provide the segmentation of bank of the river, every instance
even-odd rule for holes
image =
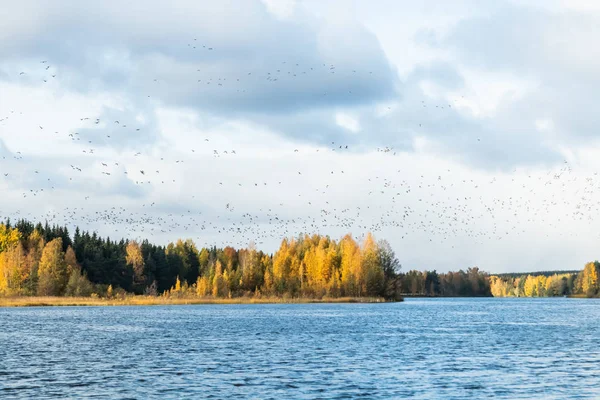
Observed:
[[[147,305],[179,305],[202,304],[262,304],[285,303],[381,303],[386,301],[382,298],[370,297],[349,297],[316,299],[308,298],[282,298],[278,297],[258,298],[247,297],[231,298],[199,298],[193,297],[183,298],[144,296],[129,296],[117,298],[77,297],[46,297],[23,296],[19,297],[10,297],[0,298],[0,307],[26,307],[49,306],[124,306]]]

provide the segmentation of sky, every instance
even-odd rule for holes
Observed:
[[[80,227],[114,239],[147,239],[160,245],[186,237],[201,245],[246,247],[251,241],[262,250],[274,252],[284,237],[317,233],[339,238],[348,233],[360,239],[369,231],[390,243],[404,269],[458,270],[476,266],[491,273],[582,268],[585,262],[599,258],[598,242],[600,146],[598,131],[600,115],[594,104],[600,89],[600,6],[588,1],[385,1],[252,0],[215,2],[146,0],[81,2],[75,0],[23,1],[3,4],[4,17],[0,22],[0,216]]]

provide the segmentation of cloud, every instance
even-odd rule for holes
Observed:
[[[9,151],[4,142],[1,138],[0,140],[0,157],[2,157],[4,159],[8,157],[12,157],[12,153]]]
[[[597,205],[581,199],[581,194],[596,188],[590,174],[598,168],[597,114],[593,106],[598,90],[597,11],[536,1],[487,3],[471,1],[435,2],[329,2],[229,1],[215,2],[139,0],[83,3],[75,0],[42,3],[26,0],[2,8],[9,17],[0,21],[0,151],[0,171],[15,172],[1,181],[0,208],[3,212],[82,225],[110,236],[147,237],[162,244],[179,236],[194,238],[200,244],[243,244],[252,239],[271,252],[283,236],[316,231],[336,237],[351,231],[357,235],[369,229],[393,243],[406,268],[432,267],[444,257],[444,268],[519,269],[518,260],[525,260],[528,269],[573,266],[593,257],[595,234],[581,239]],[[23,193],[43,188],[43,192],[23,198]]]
[[[143,102],[134,104],[124,109],[117,109],[105,106],[98,115],[87,120],[83,127],[79,129],[74,138],[82,143],[92,144],[94,148],[106,147],[116,149],[120,152],[126,151],[135,153],[148,150],[160,142],[162,136],[154,108]]]
[[[343,128],[344,128],[353,133],[356,133],[360,131],[360,123],[357,119],[352,116],[348,114],[342,113],[337,113],[335,117],[336,123]]]
[[[374,36],[358,24],[340,27],[331,27],[305,13],[298,12],[293,21],[280,21],[260,2],[220,2],[219,7],[206,3],[180,1],[167,7],[160,2],[133,1],[126,4],[110,1],[83,7],[80,3],[64,0],[61,6],[25,2],[22,8],[35,13],[44,35],[32,36],[17,23],[8,27],[12,39],[0,47],[0,54],[10,60],[34,59],[29,69],[41,68],[37,60],[47,60],[51,70],[64,79],[63,83],[76,90],[93,91],[99,88],[124,90],[143,98],[157,98],[167,104],[212,110],[219,114],[288,112],[300,109],[371,103],[395,95],[395,76]],[[64,14],[54,13],[56,7],[65,10]],[[29,16],[19,11],[22,19],[30,20]],[[225,26],[236,27],[230,33]]]
[[[504,2],[488,9],[480,8],[474,13],[458,20],[442,33],[431,29],[421,29],[416,36],[417,42],[448,60],[427,68],[417,64],[403,83],[406,97],[406,88],[419,83],[421,93],[441,104],[444,100],[454,106],[453,110],[442,114],[420,113],[427,122],[427,129],[419,133],[431,142],[439,154],[446,152],[474,166],[490,168],[557,162],[564,156],[561,150],[566,146],[577,146],[583,138],[595,140],[599,118],[589,107],[600,87],[596,71],[600,63],[600,54],[593,51],[595,38],[594,30],[600,21],[597,13],[570,11],[563,9],[542,8],[532,5],[528,7]],[[552,119],[552,129],[538,129],[536,121]],[[420,90],[414,90],[411,95],[418,95]]]
[[[508,69],[513,73],[530,74],[547,80],[560,78],[563,72],[577,72],[579,77],[583,75],[597,82],[598,78],[595,72],[600,65],[600,55],[594,49],[596,27],[600,21],[600,16],[596,13],[567,11],[567,10],[554,11],[508,5],[486,16],[476,16],[462,20],[443,41],[444,45],[448,45],[460,52],[461,60],[492,69]]]

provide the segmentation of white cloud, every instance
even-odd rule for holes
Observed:
[[[540,119],[536,119],[535,122],[535,126],[537,130],[543,132],[552,131],[554,128],[554,124],[552,120],[553,119],[546,118],[542,118]]]
[[[597,258],[594,224],[598,216],[598,117],[592,106],[600,84],[595,75],[600,58],[595,50],[597,10],[557,4],[499,2],[492,5],[470,1],[410,3],[406,2],[298,2],[261,1],[220,4],[180,1],[174,6],[155,1],[81,3],[64,0],[61,6],[26,1],[9,7],[0,35],[0,208],[5,216],[22,216],[96,229],[103,235],[147,238],[163,243],[181,236],[195,239],[201,244],[245,244],[251,240],[271,252],[283,237],[306,231],[340,236],[350,231],[356,235],[372,230],[392,243],[405,268],[457,269],[475,265],[491,271],[579,268],[586,260]],[[550,30],[545,17],[557,23],[562,29]]]
[[[292,16],[296,7],[296,0],[261,0],[266,6],[269,11],[279,18],[286,19]]]
[[[339,112],[335,114],[335,118],[336,124],[353,133],[357,133],[361,130],[359,120],[354,117],[348,113]]]

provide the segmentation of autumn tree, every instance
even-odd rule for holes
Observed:
[[[222,264],[218,259],[215,264],[215,269],[212,287],[212,293],[213,297],[224,297],[227,293],[228,290],[227,283],[223,275]]]
[[[590,262],[586,264],[582,272],[581,284],[582,293],[590,297],[597,295],[599,287],[598,277],[599,275],[600,263],[597,261],[593,262]]]
[[[273,282],[273,287],[278,294],[282,294],[285,290],[288,282],[292,274],[291,248],[290,244],[287,239],[284,239],[281,244],[273,259],[273,274],[272,278]]]
[[[385,276],[384,271],[380,263],[379,250],[375,241],[371,233],[368,233],[363,244],[362,255],[361,276],[358,278],[362,288],[361,293],[370,296],[383,296]]]
[[[4,252],[0,253],[0,293],[9,294],[23,294],[24,285],[29,277],[29,272],[26,266],[26,261],[25,252],[22,244],[17,242],[16,244],[11,244]]]
[[[538,297],[545,297],[546,295],[546,283],[547,279],[546,276],[542,275],[538,275],[536,278],[536,292]]]
[[[263,283],[262,292],[268,295],[272,295],[274,288],[273,277],[273,273],[271,272],[271,268],[265,268]]]
[[[37,292],[38,274],[39,264],[45,244],[44,238],[39,231],[36,229],[28,235],[27,239],[23,242],[26,249],[26,266],[28,277],[25,283],[26,293],[33,294]]]
[[[528,275],[525,281],[524,290],[524,296],[527,297],[533,297],[537,296],[537,280],[534,276]]]
[[[398,263],[389,244],[379,245],[369,233],[361,247],[349,234],[338,243],[327,236],[305,234],[284,240],[273,256],[258,251],[252,244],[246,249],[237,250],[232,247],[219,248],[213,247],[198,249],[191,240],[179,240],[166,246],[153,245],[146,240],[140,242],[102,238],[96,233],[75,229],[72,242],[65,227],[39,223],[35,225],[26,221],[19,221],[13,228],[8,222],[0,225],[0,294],[13,294],[84,295],[93,291],[104,293],[107,287],[114,288],[115,293],[129,292],[153,294],[206,296],[212,294],[218,297],[258,294],[321,297],[384,295],[389,298],[400,285],[400,280],[396,280],[396,289],[388,290],[387,284],[396,274]]]
[[[212,292],[212,284],[209,280],[209,277],[205,275],[205,276],[198,277],[196,285],[196,292],[197,296],[202,297],[209,296]]]
[[[62,248],[62,238],[56,238],[47,243],[43,250],[40,262],[38,274],[38,294],[54,296],[62,295],[66,286],[68,277],[67,272],[67,266]]]
[[[10,248],[18,243],[21,237],[21,234],[18,229],[9,227],[5,224],[0,224],[0,252],[2,252],[9,248]]]
[[[83,297],[90,296],[94,290],[93,286],[84,273],[82,273],[81,268],[76,259],[75,253],[72,247],[70,245],[66,250],[64,259],[65,261],[68,279],[65,289],[65,296],[79,296]]]
[[[144,274],[144,259],[141,250],[140,245],[135,241],[131,241],[127,243],[126,250],[126,261],[127,265],[131,266],[133,270],[133,284],[139,284],[143,283],[145,279]]]
[[[359,280],[361,269],[361,256],[359,247],[355,240],[350,235],[346,235],[340,242],[341,266],[341,283],[342,289],[345,295],[356,296],[360,295],[360,287]]]

